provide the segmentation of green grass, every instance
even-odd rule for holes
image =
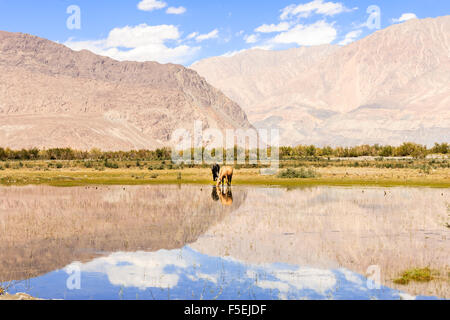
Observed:
[[[400,278],[395,279],[392,281],[396,284],[404,285],[408,285],[411,281],[420,282],[429,282],[435,279],[440,274],[436,271],[432,270],[429,268],[414,268],[416,269],[407,270],[402,274]]]
[[[211,173],[209,166],[192,167],[177,166],[162,162],[117,162],[108,161],[106,167],[104,162],[93,164],[89,162],[88,166],[72,161],[55,161],[51,162],[33,161],[26,161],[21,166],[17,163],[2,163],[4,170],[0,170],[0,185],[42,185],[65,186],[102,185],[134,185],[157,184],[213,184]],[[391,187],[400,186],[450,188],[450,168],[435,169],[429,174],[425,174],[416,169],[398,168],[378,168],[354,167],[342,166],[342,162],[334,165],[296,167],[295,165],[289,166],[290,162],[283,162],[278,175],[261,175],[258,168],[249,168],[241,166],[235,166],[235,173],[233,179],[233,185],[289,186],[308,186],[319,185],[342,186],[368,186]],[[136,167],[137,163],[141,167]]]

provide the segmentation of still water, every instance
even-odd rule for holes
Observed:
[[[10,293],[24,292],[36,297],[48,299],[335,299],[432,299],[450,297],[449,272],[450,232],[448,227],[450,199],[448,189],[335,187],[285,188],[239,187],[221,191],[208,186],[133,186],[57,188],[45,186],[0,187],[0,280]],[[416,267],[428,267],[440,273],[433,281],[399,286],[392,281],[404,271]]]

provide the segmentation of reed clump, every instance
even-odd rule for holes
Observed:
[[[429,282],[435,279],[435,277],[439,276],[439,272],[432,270],[431,269],[427,267],[428,268],[416,268],[404,271],[400,278],[395,279],[392,281],[396,284],[404,285],[408,285],[411,281],[422,282]]]

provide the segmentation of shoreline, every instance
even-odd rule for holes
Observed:
[[[390,169],[368,168],[335,167],[316,168],[317,178],[282,178],[275,175],[269,176],[261,175],[258,169],[236,169],[232,185],[250,186],[287,187],[334,186],[401,187],[417,187],[450,188],[450,169],[446,168],[434,170],[432,173],[426,174],[414,169]],[[48,185],[58,187],[67,187],[101,185],[155,185],[174,184],[213,185],[210,169],[196,168],[191,168],[180,170],[160,170],[132,169],[108,169],[101,171],[90,169],[70,168],[72,169],[54,169],[46,171],[38,171],[30,169],[9,169],[0,171],[0,186]]]

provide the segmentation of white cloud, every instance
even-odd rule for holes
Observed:
[[[296,44],[302,46],[312,46],[317,45],[328,44],[335,40],[337,35],[337,31],[334,27],[334,23],[328,23],[322,20],[309,25],[303,25],[299,24],[290,30],[281,33],[269,41],[270,43],[279,44]]]
[[[169,7],[166,11],[167,14],[173,14],[177,15],[184,14],[186,12],[186,8],[181,6],[179,7]]]
[[[346,8],[342,3],[336,2],[324,2],[324,0],[315,0],[308,3],[296,5],[291,5],[283,9],[280,18],[284,20],[294,17],[305,18],[309,17],[312,14],[318,14],[328,16],[333,16],[340,13],[345,12],[351,11],[351,9]]]
[[[253,50],[266,50],[266,51],[275,49],[276,47],[277,46],[273,43],[267,42],[269,43],[267,43],[260,45],[254,46],[249,49]]]
[[[128,26],[121,28],[115,28],[111,30],[107,39],[107,47],[119,47],[132,48],[157,43],[162,43],[167,40],[175,40],[179,38],[180,34],[177,27],[172,25],[165,25],[149,26],[145,24],[143,24],[136,26]]]
[[[165,2],[157,0],[142,0],[138,5],[138,9],[144,11],[150,11],[162,9],[166,7],[168,5]]]
[[[290,25],[288,22],[280,22],[280,23],[276,25],[274,24],[267,25],[267,24],[262,25],[254,30],[256,31],[254,32],[266,33],[279,32],[286,31],[289,29]]]
[[[213,39],[218,37],[219,32],[218,29],[216,29],[206,34],[202,34],[197,36],[196,38],[197,42],[201,42],[207,40]]]
[[[244,39],[246,42],[246,43],[250,43],[251,44],[255,43],[259,41],[259,35],[255,34],[253,34],[251,35],[245,36]]]
[[[190,34],[187,36],[187,39],[192,39],[198,36],[200,34],[198,32],[194,32]]]
[[[128,26],[111,30],[107,38],[105,39],[86,41],[75,41],[70,39],[64,44],[74,50],[81,50],[85,49],[103,56],[107,56],[120,61],[128,60],[133,61],[156,61],[162,63],[184,63],[191,59],[198,51],[200,47],[192,47],[185,45],[181,45],[170,47],[166,42],[178,41],[180,37],[180,33],[177,27],[172,25],[165,25],[149,26],[145,24],[135,26]]]
[[[221,57],[232,57],[240,53],[247,51],[247,49],[243,49],[241,50],[229,51],[224,54],[221,55]]]
[[[399,23],[407,21],[413,19],[417,19],[418,17],[413,13],[403,13],[400,18],[391,20],[395,23]]]
[[[344,46],[355,41],[362,33],[362,30],[356,30],[348,33],[347,34],[344,39],[340,42],[339,41],[339,45],[344,45]]]

